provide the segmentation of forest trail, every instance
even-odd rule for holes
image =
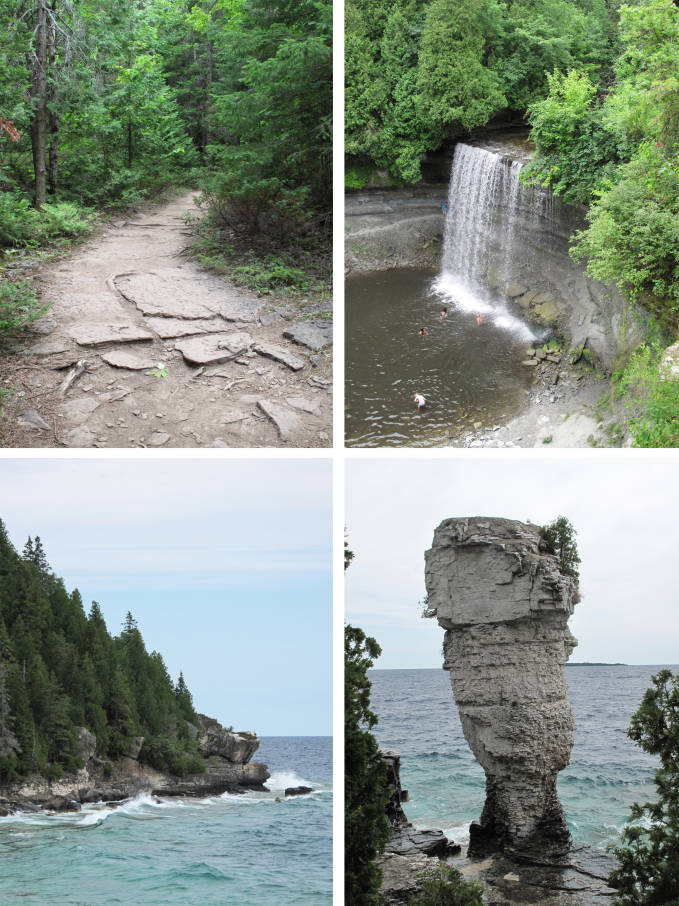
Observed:
[[[16,447],[321,447],[331,445],[332,387],[328,355],[311,360],[312,353],[332,342],[330,322],[312,319],[315,311],[257,296],[181,257],[189,241],[183,215],[194,208],[192,192],[164,204],[150,205],[138,215],[108,227],[67,258],[42,268],[41,300],[53,303],[47,313],[14,348],[10,373],[19,401],[16,420],[2,445]]]

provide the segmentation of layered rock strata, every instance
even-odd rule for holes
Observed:
[[[537,526],[502,518],[448,518],[437,527],[431,549],[425,553],[428,611],[445,630],[443,668],[449,671],[465,737],[486,774],[486,801],[480,821],[471,825],[469,854],[478,855],[499,849],[523,853],[534,851],[558,853],[568,851],[570,836],[556,789],[557,773],[569,763],[576,723],[568,700],[564,666],[577,642],[566,625],[578,597],[574,580],[560,570],[558,558],[549,552]]]

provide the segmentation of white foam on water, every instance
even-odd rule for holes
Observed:
[[[313,783],[300,777],[295,771],[281,771],[279,772],[274,772],[265,784],[269,790],[278,792],[283,791],[289,787],[297,787],[302,786],[313,787]]]
[[[448,306],[460,311],[472,314],[484,316],[484,319],[528,342],[536,341],[539,337],[525,322],[498,305],[492,303],[463,284],[454,274],[444,271],[433,282],[432,289]]]
[[[469,844],[470,834],[470,828],[471,822],[467,822],[467,823],[460,825],[447,828],[443,828],[443,833],[448,839],[457,844],[464,845]]]

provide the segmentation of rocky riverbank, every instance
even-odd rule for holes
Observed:
[[[0,815],[15,811],[68,811],[79,810],[82,804],[100,801],[119,801],[144,793],[160,796],[202,796],[249,790],[266,790],[265,783],[270,775],[266,765],[250,761],[259,746],[259,740],[254,733],[235,733],[226,729],[214,719],[198,714],[198,726],[190,725],[198,741],[199,750],[205,762],[205,771],[179,777],[155,770],[139,760],[145,738],[137,737],[123,757],[116,761],[104,760],[96,756],[96,737],[85,728],[79,728],[79,746],[83,767],[78,771],[52,780],[37,774],[0,786]]]

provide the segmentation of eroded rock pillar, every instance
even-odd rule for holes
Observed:
[[[494,849],[561,852],[569,848],[570,836],[556,790],[557,773],[568,764],[574,740],[575,722],[567,695],[564,665],[577,642],[566,625],[578,597],[574,580],[560,571],[558,558],[548,552],[538,527],[505,518],[448,518],[436,529],[432,546],[425,556],[429,614],[445,629],[443,666],[449,673],[466,740],[486,773],[486,800],[481,819],[471,827],[470,853],[479,855]]]

